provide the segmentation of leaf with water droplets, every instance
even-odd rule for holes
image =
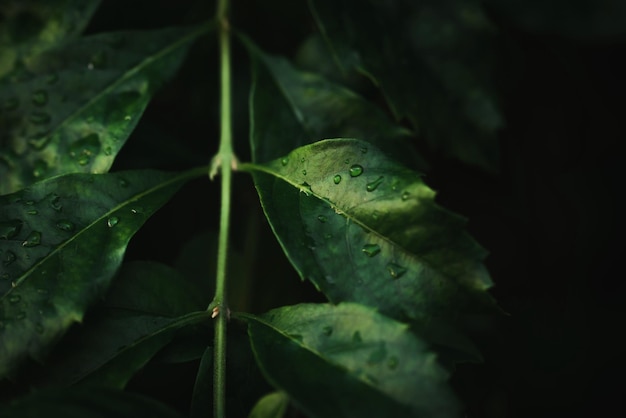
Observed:
[[[0,194],[10,193],[32,184],[35,180],[72,172],[101,173],[108,171],[121,148],[138,123],[147,105],[159,87],[177,71],[193,41],[210,29],[209,24],[191,27],[169,28],[156,30],[95,34],[66,42],[30,58],[26,66],[29,77],[0,83],[0,103],[7,110],[0,113]],[[54,82],[50,84],[51,74],[55,75]]]
[[[0,304],[5,307],[0,312],[0,320],[3,324],[0,334],[0,379],[5,378],[28,357],[43,360],[49,348],[75,321],[81,321],[86,309],[104,294],[121,262],[129,240],[151,215],[171,197],[186,181],[204,174],[204,167],[179,174],[148,170],[96,175],[75,173],[56,177],[35,183],[27,189],[0,197],[0,225],[13,226],[0,241],[0,278]],[[131,216],[131,208],[143,207],[142,213]],[[128,181],[128,187],[119,187],[120,177]],[[109,224],[112,218],[118,218],[118,223],[112,228]],[[39,215],[33,216],[26,213],[36,209]]]
[[[278,160],[260,165],[242,165],[242,169],[254,170],[257,187],[265,213],[291,262],[303,278],[309,278],[332,302],[351,301],[375,307],[384,313],[398,319],[414,321],[422,333],[439,320],[453,320],[461,312],[488,312],[497,308],[487,290],[493,284],[482,262],[487,252],[465,232],[465,219],[435,204],[435,194],[423,181],[420,174],[401,165],[370,144],[367,153],[361,153],[362,141],[351,139],[335,139],[322,141],[296,149],[287,156],[292,161],[306,157],[308,166],[306,181],[310,188],[308,195],[298,193],[299,185],[304,179],[296,166],[282,166]],[[344,180],[337,184],[333,179],[340,174]],[[325,222],[319,222],[319,216],[324,216]],[[334,278],[331,284],[325,277]]]
[[[435,356],[422,341],[409,331],[408,326],[378,313],[371,308],[351,303],[340,303],[339,305],[319,304],[303,304],[275,309],[259,317],[246,314],[240,316],[247,320],[250,339],[257,361],[269,382],[279,390],[287,392],[296,405],[310,417],[363,417],[376,416],[445,418],[458,416],[458,404],[447,384],[447,374],[437,362]],[[290,335],[298,335],[297,340]]]

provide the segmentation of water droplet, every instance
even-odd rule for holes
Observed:
[[[331,336],[333,331],[333,327],[331,326],[325,326],[322,331],[325,336]]]
[[[104,149],[104,154],[108,156],[110,156],[112,153],[112,147],[108,146]]]
[[[28,120],[32,123],[37,125],[41,125],[49,123],[51,119],[50,115],[47,113],[39,111],[34,111],[29,115]]]
[[[74,224],[68,220],[59,220],[56,224],[57,228],[58,228],[61,230],[68,232],[72,231],[74,228]]]
[[[306,160],[303,156],[300,160],[301,163],[304,163]]]
[[[382,183],[383,179],[383,178],[381,175],[379,178],[367,184],[366,189],[369,192],[371,192],[377,189],[380,184]]]
[[[26,318],[26,312],[22,312],[24,311],[20,312],[16,315],[16,319],[22,319]]]
[[[17,283],[14,281],[11,282],[11,287],[14,288],[16,288],[17,287]]]
[[[321,223],[325,223],[327,221],[327,217],[323,215],[319,215],[317,218]]]
[[[3,256],[2,259],[4,265],[7,266],[14,262],[16,260],[16,256],[13,252],[9,251],[6,251]]]
[[[124,188],[128,186],[129,184],[129,183],[126,179],[122,178],[120,178],[118,184],[121,186],[119,187],[124,187]]]
[[[40,245],[41,241],[41,232],[36,231],[32,231],[26,238],[22,243],[23,248],[24,247],[34,247]]]
[[[374,220],[378,220],[380,216],[380,212],[376,210],[375,209],[372,213],[372,217]]]
[[[39,106],[44,106],[48,101],[48,93],[44,90],[38,90],[33,93],[32,97],[32,101],[34,105]]]
[[[392,278],[397,279],[401,277],[402,275],[406,273],[407,269],[394,263],[388,263],[386,267],[389,273]]]
[[[136,207],[131,209],[131,213],[136,215],[139,214],[144,214],[145,210],[143,207]]]
[[[362,342],[362,338],[360,332],[361,331],[355,331],[353,334],[352,338],[352,342],[356,343],[360,343]]]
[[[45,80],[45,83],[49,85],[55,84],[58,80],[59,78],[58,74],[54,73],[49,75],[48,75]]]
[[[411,194],[407,191],[405,191],[401,196],[402,200],[405,201],[409,199],[410,195]]]
[[[13,304],[17,303],[21,300],[21,296],[19,295],[10,295],[8,299],[10,303],[14,303]]]
[[[112,228],[113,227],[119,223],[119,218],[115,216],[111,216],[113,217],[108,218],[107,223],[108,227]]]
[[[387,367],[392,370],[396,369],[398,365],[399,362],[397,357],[395,356],[390,356],[387,362]]]
[[[79,165],[83,166],[89,164],[91,158],[99,153],[101,145],[98,134],[93,133],[74,142],[70,148],[70,155]]]
[[[368,148],[364,146],[360,147],[360,149],[361,153],[365,154],[366,152],[367,154]]]
[[[302,192],[307,196],[310,196],[312,192],[312,190],[311,185],[306,182],[303,182],[301,186],[303,187],[299,190]]]
[[[381,250],[379,245],[377,244],[365,244],[362,249],[362,252],[366,254],[369,257],[373,257],[378,254]]]
[[[338,174],[334,176],[333,179],[334,184],[338,184],[340,183],[342,178],[341,179],[341,175]]]
[[[43,177],[48,170],[48,164],[43,160],[40,159],[36,161],[35,162],[33,166],[33,173],[32,173],[35,178],[39,178]]]
[[[344,164],[349,164],[350,163],[350,159],[345,159],[344,162]]]
[[[3,105],[3,109],[6,111],[11,111],[17,109],[19,106],[19,100],[15,97],[11,97],[5,101]]]
[[[26,214],[31,215],[36,215],[38,214],[38,210],[33,209],[31,210],[26,211]]]
[[[288,164],[288,158],[283,158],[281,159],[281,163],[284,167],[285,166]]]
[[[11,239],[18,235],[20,231],[23,224],[21,220],[8,220],[10,221],[0,222],[0,239]]]
[[[55,194],[52,194],[50,200],[50,205],[54,210],[58,212],[61,211],[63,206],[62,205],[60,202],[60,196]]]
[[[128,122],[132,120],[132,117],[129,115],[125,115],[124,117],[124,121]]]
[[[302,173],[302,174],[306,176],[307,174],[307,170],[304,170],[303,168]]]
[[[351,177],[356,177],[360,176],[363,172],[363,168],[361,165],[355,164],[350,167],[349,172]]]

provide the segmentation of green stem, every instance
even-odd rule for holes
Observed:
[[[226,297],[226,278],[230,213],[231,185],[232,166],[235,161],[232,149],[231,89],[230,29],[228,19],[228,0],[218,0],[217,14],[220,61],[221,109],[221,119],[220,124],[221,130],[219,150],[214,161],[218,166],[221,176],[221,201],[220,224],[217,260],[216,289],[214,298],[210,308],[217,310],[215,325],[214,358],[214,418],[225,418],[226,356],[226,332],[229,313]]]

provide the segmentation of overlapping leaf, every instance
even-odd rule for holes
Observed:
[[[348,137],[357,137],[377,145],[399,160],[411,165],[424,168],[426,164],[415,152],[409,141],[411,132],[393,122],[381,108],[341,85],[331,82],[319,74],[304,72],[297,69],[286,59],[265,54],[248,39],[242,38],[250,53],[253,63],[254,79],[250,102],[253,127],[251,141],[253,159],[257,162],[266,162],[284,155],[298,146],[305,145],[325,138]]]
[[[78,418],[134,418],[140,416],[147,416],[153,418],[183,418],[180,414],[171,408],[157,401],[138,394],[94,386],[80,386],[69,389],[53,389],[37,392],[25,397],[14,401],[7,405],[0,405],[0,415],[4,418],[39,418],[43,416],[49,417]]]
[[[136,125],[156,89],[176,71],[192,41],[209,30],[208,24],[197,27],[99,34],[67,42],[33,57],[21,78],[0,84],[0,194],[16,191],[38,179],[70,172],[102,173],[109,169],[117,154]]]
[[[203,311],[207,303],[203,303],[201,295],[184,277],[168,266],[152,262],[134,262],[122,266],[103,303],[94,310],[84,323],[72,330],[47,358],[43,376],[34,380],[37,386],[43,385],[56,387],[70,385],[80,382],[90,382],[122,389],[131,377],[174,337],[175,331],[208,319],[210,314]]]
[[[385,2],[346,0],[335,1],[321,0],[310,0],[311,9],[322,34],[326,39],[339,63],[344,66],[356,66],[380,87],[397,118],[407,117],[432,149],[490,171],[497,171],[499,166],[497,134],[504,124],[494,91],[493,80],[495,48],[493,43],[495,31],[478,2],[457,0],[412,2],[408,0]]]
[[[297,149],[283,157],[265,164],[244,166],[255,171],[256,185],[267,217],[285,252],[302,277],[310,280],[333,302],[352,301],[379,308],[381,312],[396,318],[408,318],[426,321],[454,317],[460,311],[481,310],[480,306],[492,306],[492,299],[486,291],[492,283],[482,261],[487,253],[465,231],[465,219],[438,206],[434,201],[435,193],[425,184],[417,173],[402,166],[368,143],[352,139],[323,140]]]
[[[285,415],[289,402],[289,397],[285,392],[275,391],[264,396],[256,403],[250,413],[248,418],[281,418]]]
[[[305,304],[275,309],[260,317],[248,316],[249,333],[255,355],[265,375],[275,387],[288,393],[293,401],[310,417],[355,417],[378,416],[443,418],[457,416],[459,408],[446,383],[447,376],[425,344],[409,331],[406,325],[392,320],[362,305],[343,303],[336,306]]]
[[[81,320],[86,309],[96,298],[103,295],[122,260],[128,241],[154,211],[166,202],[187,180],[204,173],[204,169],[196,169],[182,174],[165,173],[152,170],[122,172],[113,174],[93,175],[76,173],[45,180],[19,192],[0,197],[0,378],[4,378],[28,356],[41,360],[49,348],[72,323]]]
[[[3,0],[0,4],[0,14],[2,23],[0,27],[0,79],[13,72],[15,76],[20,73],[21,67],[28,64],[30,58],[66,39],[73,38],[81,33],[100,4],[100,0],[51,0],[43,1],[21,0]]]

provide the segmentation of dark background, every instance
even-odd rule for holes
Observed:
[[[626,29],[605,33],[584,18],[593,2],[560,2],[561,10],[545,10],[556,20],[551,24],[531,26],[488,6],[491,18],[498,27],[498,80],[507,127],[500,134],[501,173],[493,175],[433,153],[427,181],[438,193],[439,203],[469,218],[468,228],[474,237],[491,252],[486,262],[495,283],[491,292],[510,317],[472,323],[473,336],[485,358],[484,364],[460,365],[451,381],[467,408],[467,417],[626,417],[623,357],[626,353],[623,337],[625,284],[622,265],[625,203],[623,187],[626,74]],[[113,169],[148,167],[174,170],[207,163],[218,147],[218,92],[216,39],[213,35],[195,43],[178,76],[159,91]],[[246,309],[257,312],[283,304],[322,299],[308,283],[301,283],[284,257],[261,212],[255,190],[247,174],[235,175],[232,250],[247,256],[248,267],[258,279],[249,292]],[[128,259],[148,258],[174,264],[179,247],[202,231],[217,231],[219,186],[206,180],[198,180],[185,187],[174,200],[155,215],[130,243]],[[305,2],[236,0],[232,2],[232,22],[268,52],[294,57],[305,37],[316,30]],[[202,21],[213,15],[214,3],[201,1],[106,1],[97,12],[87,32],[161,27]],[[242,161],[248,159],[247,97],[250,80],[247,58],[237,43],[233,46],[236,151]],[[193,366],[171,370],[177,385],[147,388],[150,370],[131,384],[131,389],[149,391],[162,390],[161,399],[183,405],[195,379]],[[278,290],[263,285],[263,277],[284,276],[284,287]],[[563,25],[559,19],[570,19],[579,25]],[[231,347],[245,340],[235,334]],[[169,149],[170,140],[177,142],[177,150]],[[541,11],[540,1],[528,3]]]

